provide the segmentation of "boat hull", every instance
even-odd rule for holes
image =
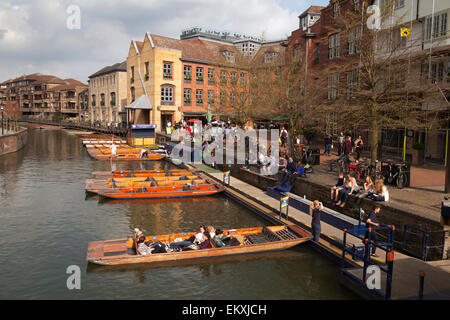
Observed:
[[[119,254],[114,256],[108,257],[111,253],[123,251],[126,243],[126,239],[116,240],[111,240],[111,246],[105,245],[105,241],[93,242],[89,243],[87,261],[94,264],[108,266],[139,264],[157,263],[169,261],[179,261],[203,258],[208,258],[235,255],[285,250],[311,240],[311,234],[305,230],[295,225],[279,226],[270,228],[287,228],[298,236],[298,238],[289,240],[282,240],[255,244],[205,249],[175,252],[152,254],[147,256],[137,255]],[[155,239],[166,243],[175,237],[167,238],[160,236]],[[250,228],[255,232],[249,234],[253,234],[256,232],[261,232],[261,228]],[[185,237],[192,234],[184,234]]]
[[[98,192],[99,196],[106,198],[120,200],[150,199],[161,199],[176,198],[197,197],[201,197],[210,196],[219,193],[223,191],[223,189],[213,189],[215,190],[196,191],[198,190],[190,191],[185,191],[163,192],[152,192],[132,193],[110,192],[104,192],[100,191]]]

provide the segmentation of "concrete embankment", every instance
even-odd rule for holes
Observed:
[[[3,135],[0,134],[0,156],[6,154],[18,151],[19,150],[25,146],[27,142],[28,133],[28,129],[26,128],[20,128],[19,131],[15,132],[10,132],[6,133]]]

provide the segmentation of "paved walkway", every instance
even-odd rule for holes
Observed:
[[[450,270],[449,263],[443,262],[430,263],[395,252],[395,257],[392,287],[392,299],[416,298],[418,294],[419,272],[425,270],[426,276],[424,295],[434,299],[450,299]],[[277,210],[279,209],[279,201],[268,195],[262,190],[246,183],[234,177],[230,177],[230,185],[241,192],[254,198],[264,203]],[[322,221],[321,225],[322,237],[319,242],[322,246],[338,255],[342,255],[342,250],[330,243],[327,238],[343,243],[343,231],[336,228]],[[289,207],[289,216],[293,218],[297,221],[309,227],[311,222],[311,217],[307,214],[293,207]],[[211,168],[203,164],[195,165],[196,170],[201,170],[208,173],[220,181],[222,181],[223,176],[222,172]],[[347,233],[347,244],[361,243],[361,240]],[[381,257],[373,260],[383,264],[385,260],[381,250],[377,250]],[[261,208],[269,215],[276,218],[279,216],[266,208]],[[225,186],[225,189],[229,194],[238,196],[237,192]],[[362,275],[361,269],[358,268],[353,271],[356,276]],[[283,218],[282,223],[292,223]],[[358,261],[356,264],[362,267],[362,263]],[[382,281],[382,288],[386,285]],[[253,200],[247,200],[250,204]],[[384,276],[382,271],[382,280]],[[350,259],[350,255],[346,256]]]
[[[388,185],[388,189],[390,194],[390,199],[385,205],[404,208],[420,216],[424,216],[435,220],[440,221],[441,202],[447,194],[443,192],[444,189],[445,173],[442,168],[429,166],[427,167],[411,167],[411,187],[402,189],[398,189],[393,185]],[[329,161],[338,158],[335,152],[330,156],[323,154],[323,150],[321,150],[320,161],[320,166],[313,166],[314,173],[308,175],[307,179],[313,182],[331,186],[335,184],[337,179],[337,169],[333,172],[329,172]]]
[[[5,130],[4,128],[3,133],[3,135],[7,135],[12,134],[17,132],[18,131],[9,130]],[[2,132],[0,128],[0,136],[2,136]]]

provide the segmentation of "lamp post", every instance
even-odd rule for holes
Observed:
[[[2,136],[4,133],[4,124],[3,126],[4,120],[3,115],[4,105],[2,105],[4,104],[0,105],[1,110],[2,122]]]

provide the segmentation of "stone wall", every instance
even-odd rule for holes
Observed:
[[[405,224],[412,227],[416,227],[430,232],[429,246],[438,245],[442,244],[442,235],[443,227],[439,222],[396,208],[388,206],[382,202],[377,202],[381,207],[381,211],[378,217],[378,222],[382,224],[395,226],[395,232],[394,239],[396,246],[396,250],[402,251],[401,246],[403,239],[403,229]],[[324,205],[353,218],[359,219],[359,210],[353,210],[356,198],[351,196],[345,208],[340,208],[334,207],[330,199],[330,187],[317,184],[307,180],[309,178],[297,177],[291,193],[304,197],[310,200],[320,200]],[[238,166],[218,165],[218,170],[231,170],[231,174],[235,177],[263,190],[267,190],[268,187],[273,187],[277,184],[277,179],[252,172],[243,169]],[[416,235],[408,234],[408,242],[411,247],[408,249],[419,255],[421,254],[422,235]],[[360,206],[366,213],[370,213],[373,209],[375,202],[370,199],[362,199]],[[428,256],[428,260],[435,260],[440,259],[441,253],[441,249],[430,249]]]
[[[19,150],[25,146],[27,142],[28,132],[29,131],[25,128],[26,129],[20,129],[20,131],[14,133],[8,134],[6,134],[2,136],[0,134],[0,156],[9,153],[15,152]]]

